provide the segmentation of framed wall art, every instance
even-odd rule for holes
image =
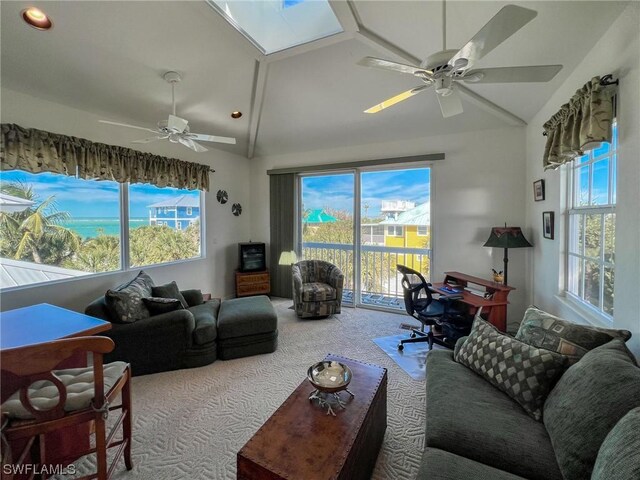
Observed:
[[[534,193],[534,200],[537,201],[541,201],[545,199],[545,188],[544,181],[545,180],[542,179],[538,180],[533,183]]]
[[[547,211],[543,213],[543,234],[544,238],[550,239],[554,239],[554,211]]]

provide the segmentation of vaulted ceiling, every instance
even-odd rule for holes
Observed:
[[[552,81],[544,84],[472,85],[467,88],[496,105],[493,109],[463,95],[464,114],[443,119],[435,95],[423,94],[371,116],[361,111],[395,94],[421,84],[410,76],[360,67],[355,63],[367,54],[402,62],[417,62],[442,49],[442,1],[335,1],[331,3],[346,33],[265,57],[205,2],[120,2],[86,1],[42,2],[41,6],[54,20],[54,29],[44,33],[28,27],[20,19],[20,11],[33,4],[20,1],[1,2],[1,84],[5,87],[102,115],[107,119],[152,127],[171,112],[171,89],[161,76],[170,69],[180,72],[184,79],[176,87],[177,114],[189,120],[193,132],[237,137],[237,145],[206,145],[250,157],[397,140],[498,127],[530,120],[620,13],[627,2],[593,1],[531,1],[527,2],[447,1],[447,48],[460,48],[508,2],[538,11],[536,18],[480,61],[479,67],[561,64],[565,67]],[[234,121],[229,114],[238,109],[245,115]],[[141,137],[134,129],[130,140]],[[120,128],[101,124],[100,128]]]

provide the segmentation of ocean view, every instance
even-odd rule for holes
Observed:
[[[74,231],[83,238],[91,238],[96,237],[101,233],[108,235],[119,235],[120,231],[120,220],[117,218],[73,218],[68,221],[61,223],[61,225]],[[149,225],[149,218],[131,218],[129,222],[131,229],[143,226]]]

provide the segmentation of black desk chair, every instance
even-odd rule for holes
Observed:
[[[454,295],[445,298],[435,299],[432,295],[429,284],[419,272],[402,265],[397,265],[397,269],[403,276],[402,280],[405,308],[408,314],[421,322],[421,330],[413,329],[410,338],[401,340],[398,346],[398,350],[403,351],[405,343],[428,342],[430,351],[435,343],[450,348],[455,344],[455,339],[437,338],[433,333],[432,329],[434,325],[444,325],[448,320],[461,319],[461,314],[450,305],[452,300],[459,298]]]

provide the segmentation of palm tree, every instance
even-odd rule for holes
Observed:
[[[80,246],[80,237],[73,231],[59,224],[71,217],[67,212],[61,212],[57,210],[54,199],[56,197],[52,195],[38,205],[13,214],[1,213],[0,224],[3,238],[2,245],[4,250],[9,250],[15,259],[20,259],[30,254],[35,263],[45,263],[42,255],[46,253],[46,263],[58,264],[63,259],[72,255]],[[12,182],[0,186],[0,191],[7,194],[33,201],[37,203],[38,199],[31,185],[24,184],[20,182]]]

